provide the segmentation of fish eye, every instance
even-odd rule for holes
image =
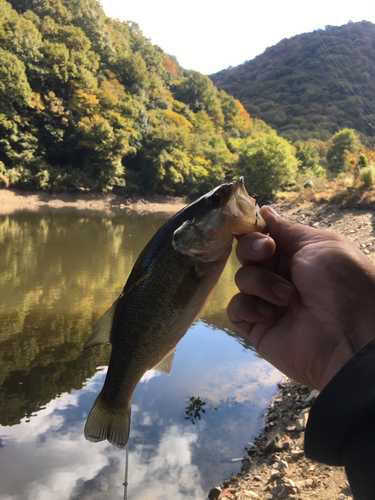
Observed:
[[[216,193],[210,196],[210,197],[206,199],[206,206],[215,206],[219,204],[221,200],[220,195]]]

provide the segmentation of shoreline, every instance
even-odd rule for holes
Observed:
[[[292,380],[284,377],[284,381],[279,383],[277,393],[271,401],[266,412],[263,416],[264,424],[258,437],[245,448],[246,454],[242,459],[242,466],[241,471],[222,483],[219,487],[212,488],[208,494],[208,500],[228,499],[245,500],[253,499],[264,500],[284,499],[289,500],[308,500],[312,498],[319,500],[353,500],[345,472],[343,467],[334,467],[319,463],[306,458],[304,454],[304,433],[310,409],[319,393]]]
[[[25,191],[10,189],[0,189],[0,215],[7,215],[17,211],[38,211],[48,209],[68,209],[80,211],[102,212],[108,214],[117,214],[122,212],[139,214],[162,213],[172,214],[180,210],[189,203],[188,197],[177,197],[157,195],[151,195],[146,198],[141,196],[133,196],[125,197],[120,195],[109,193],[104,194],[100,193],[52,193],[44,191]]]

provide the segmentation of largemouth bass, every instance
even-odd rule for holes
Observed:
[[[85,438],[96,443],[106,439],[121,449],[127,444],[129,433],[132,395],[139,381],[147,370],[156,369],[170,374],[176,346],[207,303],[224,268],[230,254],[234,236],[255,231],[266,232],[266,226],[255,200],[247,194],[242,177],[233,183],[222,184],[183,209],[162,226],[143,250],[136,262],[121,294],[110,308],[103,316],[84,346],[86,348],[101,344],[112,343],[112,349],[109,366],[104,385],[93,406],[85,426]]]

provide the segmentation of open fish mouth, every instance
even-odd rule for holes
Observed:
[[[259,212],[259,207],[255,198],[251,197],[246,191],[244,177],[240,177],[239,179],[231,183],[232,193],[226,204],[226,212],[231,216],[231,220],[229,224],[231,233],[237,235],[250,233],[255,231],[260,232],[267,232],[267,227],[265,222]]]
[[[203,211],[186,220],[173,234],[173,247],[180,253],[204,261],[213,261],[230,252],[234,236],[254,232],[266,232],[267,228],[265,222],[261,216],[255,198],[250,197],[246,190],[243,176],[236,181],[222,185],[208,193],[198,201],[204,207]]]

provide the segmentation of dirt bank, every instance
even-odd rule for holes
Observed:
[[[115,213],[119,211],[132,212],[143,214],[160,212],[173,214],[182,208],[189,202],[187,198],[155,195],[148,197],[147,200],[140,196],[126,197],[113,194],[85,193],[80,194],[74,193],[52,193],[40,191],[36,192],[31,192],[1,189],[0,192],[0,214],[8,214],[18,210],[29,210],[36,211],[41,210],[47,207],[54,209],[66,208],[83,211],[97,211],[109,213]]]

